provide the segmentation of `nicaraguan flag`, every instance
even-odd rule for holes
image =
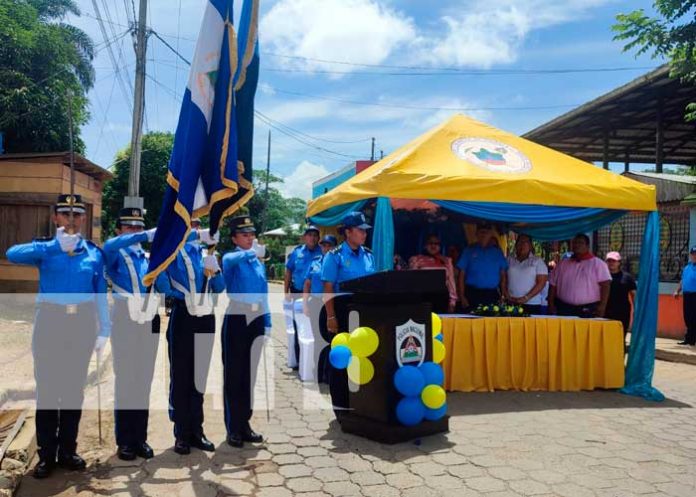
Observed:
[[[169,166],[164,202],[150,256],[149,271],[143,281],[148,285],[173,261],[188,236],[191,218],[210,214],[211,232],[215,232],[224,217],[240,208],[253,196],[253,188],[251,184],[254,98],[258,81],[259,64],[258,45],[258,20],[259,0],[243,0],[239,42],[233,24],[233,0],[208,0],[182,104]]]

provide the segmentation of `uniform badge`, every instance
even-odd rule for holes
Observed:
[[[396,337],[395,347],[397,363],[401,366],[408,365],[413,365],[418,366],[423,363],[426,353],[426,329],[425,324],[417,323],[410,319],[405,323],[396,327],[395,337]]]

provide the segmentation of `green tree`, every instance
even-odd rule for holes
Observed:
[[[628,41],[623,51],[635,51],[637,56],[648,53],[654,58],[666,57],[670,63],[672,77],[677,77],[687,83],[696,84],[696,0],[655,0],[653,6],[658,16],[652,17],[647,15],[643,9],[636,10],[627,14],[617,14],[617,24],[613,26],[613,30],[617,33],[614,40]],[[696,120],[696,101],[689,104],[686,109],[686,120]]]
[[[146,211],[145,220],[147,227],[155,227],[159,217],[166,187],[166,179],[169,161],[173,147],[174,135],[168,132],[151,132],[143,135],[142,144],[140,194],[143,198]],[[123,199],[128,192],[129,169],[131,153],[129,146],[117,153],[112,171],[115,177],[104,186],[102,205],[102,226],[105,239],[113,235],[119,211],[123,206]]]
[[[282,227],[287,227],[295,223],[303,223],[306,215],[306,202],[299,198],[284,198],[277,186],[285,182],[282,178],[271,173],[269,177],[268,195],[266,189],[266,170],[253,170],[255,195],[247,205],[248,212],[261,232]]]
[[[72,103],[75,134],[75,149],[80,152],[84,151],[84,144],[79,135],[79,127],[87,122],[89,117],[86,93],[93,85],[95,76],[92,64],[96,49],[89,36],[78,28],[63,22],[67,14],[80,15],[75,0],[0,0],[0,131],[5,134],[5,147],[8,152],[34,152],[67,150],[69,146],[68,105],[67,95],[70,90],[74,94]]]

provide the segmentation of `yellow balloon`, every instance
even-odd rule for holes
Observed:
[[[443,343],[438,340],[433,340],[433,361],[437,364],[441,363],[444,359],[446,354],[446,349]]]
[[[354,383],[361,385],[366,384],[372,380],[374,376],[374,367],[370,359],[353,356],[348,366],[347,371],[348,378]]]
[[[372,328],[366,327],[359,327],[351,332],[348,341],[348,346],[353,354],[358,357],[364,358],[374,354],[378,347],[379,343],[379,338],[376,332]]]
[[[333,348],[339,345],[344,345],[348,346],[349,338],[349,334],[344,332],[336,335],[334,337],[331,341],[331,348]]]
[[[436,385],[427,385],[421,393],[421,400],[425,406],[431,409],[438,409],[444,405],[446,401],[446,393],[444,389],[440,386]]]
[[[441,319],[437,314],[433,313],[431,314],[432,324],[432,335],[433,337],[441,333],[442,329],[442,323]]]

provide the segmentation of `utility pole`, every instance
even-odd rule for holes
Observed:
[[[72,105],[72,99],[73,97],[72,90],[68,90],[67,94],[68,106],[69,136],[69,150],[70,172],[70,194],[71,198],[70,203],[70,209],[69,213],[70,225],[69,232],[72,234],[73,227],[74,211],[73,211],[75,179],[74,154],[73,118]]]
[[[265,202],[263,211],[263,215],[262,232],[268,231],[266,226],[267,218],[267,214],[269,198],[269,190],[270,168],[271,146],[271,130],[269,129],[268,133],[267,156],[266,180],[265,185]]]
[[[136,57],[136,65],[132,132],[128,195],[124,200],[124,207],[136,207],[143,208],[144,202],[139,193],[140,171],[142,144],[142,132],[145,96],[146,54],[148,34],[146,29],[147,9],[147,0],[139,0],[139,14],[135,30],[135,36],[134,45]]]
[[[381,161],[384,157],[384,151],[382,150],[380,150],[380,159]]]
[[[371,150],[371,161],[375,162],[375,139],[374,137],[370,140],[372,141]]]

